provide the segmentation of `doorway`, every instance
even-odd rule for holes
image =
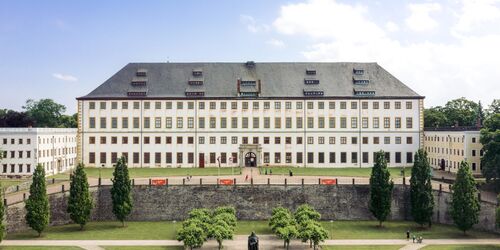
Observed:
[[[257,161],[256,154],[252,152],[247,152],[249,153],[245,154],[245,167],[256,167],[257,165]]]
[[[199,153],[199,168],[204,168],[205,166],[205,162],[204,153]]]

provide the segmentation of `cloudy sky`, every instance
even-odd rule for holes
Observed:
[[[445,104],[447,100],[463,96],[476,101],[481,100],[486,107],[495,98],[500,98],[500,0],[386,1],[310,0],[278,1],[258,0],[248,1],[216,0],[150,1],[28,1],[0,1],[0,107],[20,110],[26,99],[51,98],[66,105],[70,114],[76,111],[76,97],[85,95],[129,62],[243,61],[344,61],[377,62],[420,94],[426,96],[425,103],[427,107]]]

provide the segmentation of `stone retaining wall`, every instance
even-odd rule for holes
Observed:
[[[269,218],[274,207],[281,206],[294,210],[299,206],[306,203],[314,207],[322,216],[323,220],[370,220],[374,219],[368,209],[369,195],[369,185],[341,185],[337,186],[315,185],[293,186],[273,185],[217,186],[213,185],[201,186],[134,186],[133,191],[134,209],[128,219],[133,221],[184,220],[191,209],[196,208],[211,208],[230,204],[236,208],[238,220],[264,220]],[[110,186],[102,186],[91,190],[95,203],[95,207],[92,214],[93,221],[113,220]],[[395,185],[393,195],[392,212],[389,220],[411,220],[409,210],[409,186]],[[58,225],[70,223],[69,217],[66,212],[68,192],[50,195],[51,213],[51,225]],[[24,202],[8,206],[7,213],[7,227],[9,232],[20,231],[27,229],[24,218],[25,214]],[[452,196],[448,193],[435,191],[436,205],[434,219],[435,223],[454,224],[448,212]],[[495,225],[495,204],[481,202],[480,222],[475,228],[492,231],[496,230]]]

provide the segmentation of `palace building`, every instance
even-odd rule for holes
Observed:
[[[0,162],[1,176],[31,176],[35,169],[36,165],[41,164],[45,169],[46,175],[51,175],[63,172],[74,167],[76,163],[77,153],[77,129],[65,128],[0,128],[0,151],[4,154]]]
[[[423,147],[423,97],[412,90],[376,63],[256,63],[251,61],[244,63],[129,63],[89,94],[78,98],[78,160],[90,166],[111,167],[120,156],[125,156],[130,167],[292,166],[307,167],[369,167],[373,165],[374,153],[384,149],[390,166],[412,166],[414,152]]]
[[[433,128],[425,128],[424,147],[428,154],[429,163],[434,169],[438,169],[455,173],[458,171],[461,161],[467,161],[469,164],[473,174],[480,175],[482,167],[481,162],[481,158],[483,155],[482,145],[479,140],[480,138],[480,126],[473,127],[455,127]]]

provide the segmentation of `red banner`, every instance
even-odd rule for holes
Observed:
[[[167,185],[167,180],[165,179],[152,179],[151,184],[154,186],[162,186]]]
[[[321,184],[326,185],[336,185],[336,179],[321,179]]]
[[[224,185],[232,185],[234,184],[234,180],[232,179],[220,179],[219,182],[219,184]]]

